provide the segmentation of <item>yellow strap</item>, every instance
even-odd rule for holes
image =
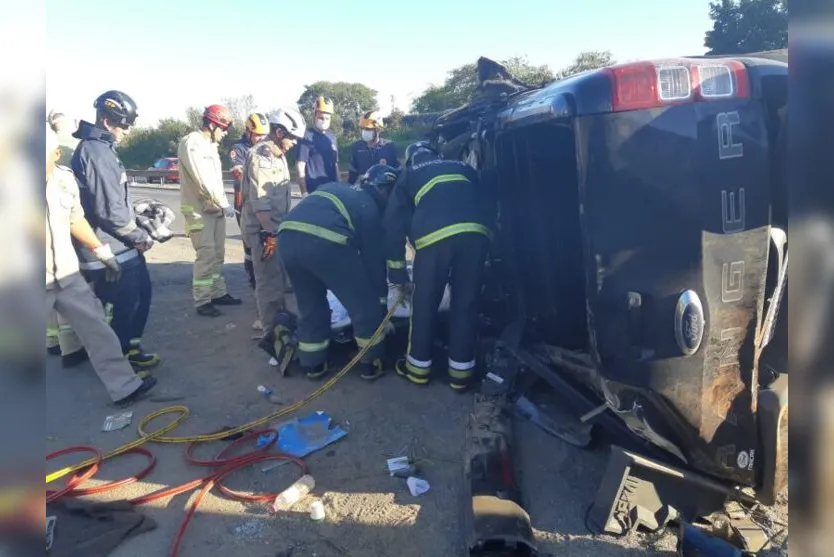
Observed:
[[[461,174],[445,174],[434,177],[420,188],[415,196],[415,206],[420,203],[421,198],[429,192],[435,186],[441,183],[462,181],[470,184],[470,180],[465,176]]]
[[[346,245],[348,242],[348,237],[319,226],[293,221],[284,221],[278,226],[278,231],[292,230],[309,234],[320,237],[338,244]]]
[[[387,267],[390,269],[405,269],[406,267],[406,261],[404,260],[401,261],[387,260]]]
[[[337,209],[343,217],[347,222],[348,226],[351,231],[356,232],[349,214],[341,200],[336,196],[328,192],[320,191],[317,190],[310,194],[310,195],[323,197],[331,201],[335,205]]]
[[[440,241],[455,235],[463,233],[479,233],[484,235],[492,241],[492,234],[487,227],[476,223],[459,223],[457,224],[448,226],[426,235],[416,240],[415,245],[416,249],[419,250]]]

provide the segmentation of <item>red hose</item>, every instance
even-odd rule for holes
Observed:
[[[199,460],[193,457],[192,453],[196,443],[189,444],[186,451],[186,460],[196,466],[219,468],[211,474],[184,484],[130,500],[131,505],[136,506],[201,488],[188,510],[184,519],[179,528],[171,548],[170,557],[177,557],[182,539],[189,523],[206,494],[216,486],[221,493],[232,499],[249,502],[265,502],[272,501],[278,493],[251,495],[231,490],[219,482],[235,471],[255,463],[273,460],[287,460],[299,466],[305,475],[308,470],[304,461],[294,456],[282,453],[268,453],[273,443],[235,457],[226,457],[227,454],[245,442],[266,433],[276,434],[275,430],[250,431],[230,444],[218,453],[216,458],[211,460]],[[86,446],[76,446],[51,453],[45,457],[47,461],[62,455],[83,452],[91,452],[98,456],[98,461],[81,474],[70,476],[63,488],[57,491],[47,491],[47,502],[52,502],[64,496],[73,497],[103,493],[135,483],[143,479],[154,469],[156,462],[154,455],[148,450],[140,447],[131,449],[122,454],[140,454],[148,458],[149,463],[141,472],[127,478],[91,488],[81,489],[80,485],[92,478],[98,470],[102,454],[98,449]]]

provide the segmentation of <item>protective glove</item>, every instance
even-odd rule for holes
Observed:
[[[262,230],[259,232],[261,244],[263,245],[263,253],[261,259],[263,262],[268,260],[276,253],[277,246],[276,233]]]
[[[146,240],[142,242],[135,244],[136,249],[141,253],[145,252],[152,248],[154,244],[154,241],[149,235]]]
[[[236,213],[234,207],[230,205],[226,206],[223,210],[225,218],[234,218]]]
[[[412,283],[406,283],[400,284],[393,285],[397,293],[397,299],[400,299],[400,305],[404,307],[410,302],[413,291],[413,287]]]
[[[105,281],[111,283],[118,282],[121,278],[122,274],[122,270],[113,253],[109,245],[103,244],[94,250],[94,253],[99,260],[105,265]]]

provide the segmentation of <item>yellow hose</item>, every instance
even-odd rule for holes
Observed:
[[[150,441],[161,443],[184,443],[217,441],[258,427],[283,417],[301,408],[320,396],[332,387],[353,368],[384,333],[387,325],[402,300],[402,295],[388,312],[368,343],[335,375],[317,389],[302,399],[273,413],[233,429],[203,435],[176,437],[164,436],[183,423],[190,413],[188,407],[180,405],[163,408],[147,415],[139,422],[138,431],[140,437],[103,455],[102,460],[107,460]],[[77,464],[69,466],[47,475],[46,480],[47,484],[99,462],[98,457],[93,457]],[[180,414],[172,422],[149,434],[146,430],[147,425],[158,417],[174,413]]]

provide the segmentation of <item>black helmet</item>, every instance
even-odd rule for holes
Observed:
[[[413,157],[419,153],[425,153],[437,156],[436,150],[432,147],[428,141],[422,140],[411,144],[406,148],[405,155],[405,161],[407,166],[413,163]]]
[[[106,116],[111,123],[115,125],[126,126],[133,126],[138,115],[136,108],[136,104],[132,98],[123,92],[115,90],[110,90],[99,96],[95,101],[93,106],[96,110],[98,115]]]
[[[398,170],[386,164],[377,164],[370,167],[359,183],[363,187],[372,187],[379,191],[387,191],[391,189],[397,180],[399,174]]]

